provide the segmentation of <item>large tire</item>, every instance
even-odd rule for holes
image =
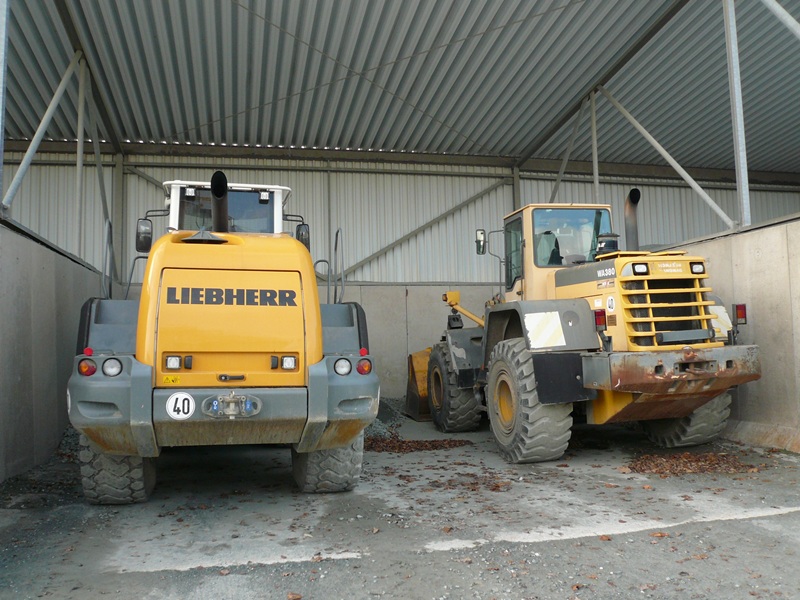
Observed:
[[[363,430],[356,439],[346,447],[333,449],[319,450],[307,453],[301,453],[292,448],[292,464],[294,478],[301,491],[308,493],[340,492],[352,490],[356,485],[360,477],[363,459],[364,435]]]
[[[486,391],[488,412],[492,431],[503,456],[512,463],[527,463],[556,460],[566,451],[571,434],[572,418],[572,404],[543,404],[539,401],[533,364],[523,339],[517,338],[499,342],[494,348],[490,358]]]
[[[156,483],[156,470],[155,459],[136,456],[122,456],[106,454],[96,451],[87,438],[81,434],[79,458],[81,462],[81,475],[84,495],[89,504],[111,505],[128,504],[144,502],[148,499]]]
[[[441,343],[433,347],[429,358],[428,369],[428,400],[430,412],[434,423],[441,432],[463,432],[476,430],[479,426],[482,414],[482,406],[471,389],[461,389],[457,387],[457,375],[451,363],[450,355],[445,344]]]
[[[723,431],[730,413],[731,396],[726,392],[709,402],[699,407],[691,414],[681,418],[663,419],[639,422],[642,428],[649,439],[661,447],[670,448],[699,445],[712,441]]]

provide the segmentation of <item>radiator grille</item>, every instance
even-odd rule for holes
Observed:
[[[696,346],[713,342],[713,335],[709,335],[713,316],[706,308],[714,303],[706,298],[712,288],[704,287],[701,277],[687,276],[680,278],[643,277],[620,277],[621,296],[629,345],[633,349],[647,349],[691,345]]]

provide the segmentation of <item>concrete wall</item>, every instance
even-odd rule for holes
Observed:
[[[740,327],[740,341],[758,344],[761,352],[762,379],[741,386],[735,396],[726,436],[732,439],[763,446],[776,447],[800,453],[800,221],[795,220],[749,231],[741,234],[684,246],[689,252],[707,257],[709,261],[710,284],[727,305],[746,302],[748,310],[748,323]]]
[[[44,246],[0,225],[0,346],[0,481],[25,471],[49,459],[57,447],[68,422],[66,407],[66,387],[74,354],[80,307],[85,298],[97,294],[100,279],[97,274]]]
[[[463,306],[482,317],[485,303],[498,289],[487,285],[440,284],[436,285],[373,285],[347,286],[344,300],[359,302],[363,307],[367,316],[371,354],[375,357],[376,367],[381,383],[381,393],[383,397],[400,398],[405,397],[407,372],[407,356],[411,353],[422,350],[438,342],[445,329],[450,308],[442,301],[442,294],[448,290],[459,289]],[[464,317],[465,328],[473,324]],[[325,299],[325,289],[320,288],[321,297]]]

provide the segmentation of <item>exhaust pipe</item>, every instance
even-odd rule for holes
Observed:
[[[216,171],[211,178],[210,189],[212,196],[212,231],[225,233],[228,232],[228,185],[227,178],[222,171]]]
[[[624,211],[625,229],[626,242],[627,250],[632,251],[639,251],[638,229],[637,206],[641,198],[641,194],[639,189],[633,187],[630,191],[625,201]]]

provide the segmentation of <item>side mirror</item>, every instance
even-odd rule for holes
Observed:
[[[146,218],[137,219],[135,245],[136,251],[140,253],[148,253],[152,246],[153,225],[151,220]]]
[[[299,241],[310,251],[310,230],[309,225],[305,223],[297,224],[295,237]]]
[[[478,255],[485,255],[487,251],[486,234],[485,229],[477,229],[476,232],[476,251]]]

